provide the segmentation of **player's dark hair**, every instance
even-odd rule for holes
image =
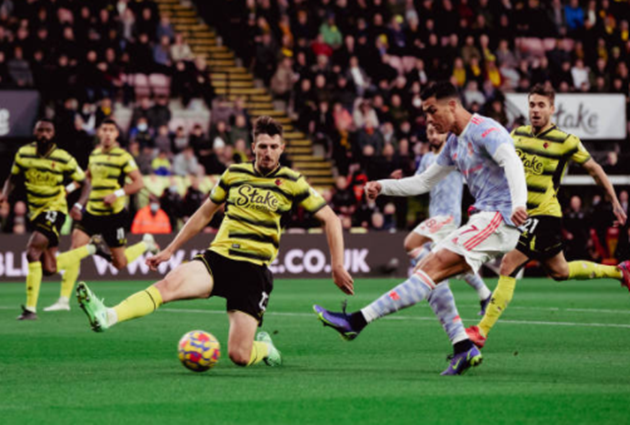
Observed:
[[[48,118],[42,118],[38,120],[37,119],[37,123],[47,123],[53,125],[54,128],[54,124],[55,124],[53,120]]]
[[[105,118],[101,123],[99,127],[105,125],[113,125],[117,127],[118,129],[118,126],[115,120],[111,118]]]
[[[430,85],[421,92],[420,96],[423,101],[428,99],[434,97],[438,100],[449,98],[459,99],[459,94],[456,87],[448,81],[441,81]]]
[[[269,116],[261,116],[255,121],[253,133],[254,141],[259,135],[264,134],[268,135],[272,137],[279,134],[282,139],[283,135],[283,129],[282,125]]]
[[[531,88],[528,95],[528,98],[532,95],[536,94],[539,95],[549,98],[551,104],[553,105],[555,100],[555,93],[554,89],[550,87],[546,87],[545,85],[538,83]]]

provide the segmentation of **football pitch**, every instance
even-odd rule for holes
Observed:
[[[514,300],[483,351],[485,362],[462,377],[440,377],[452,347],[426,303],[400,312],[368,327],[355,341],[347,342],[317,321],[311,307],[314,302],[337,310],[343,297],[330,280],[276,280],[263,328],[271,333],[284,358],[284,366],[275,369],[260,364],[250,368],[237,368],[227,357],[228,322],[222,299],[169,303],[147,318],[119,325],[103,334],[91,333],[83,313],[72,299],[72,312],[44,313],[42,308],[57,300],[59,285],[44,283],[39,302],[39,321],[16,322],[24,295],[24,284],[0,284],[0,424],[112,423],[147,424],[197,423],[222,424],[502,424],[550,423],[555,424],[629,423],[630,406],[630,295],[614,281],[556,283],[545,279],[527,279],[519,282]],[[187,331],[201,329],[213,333],[222,342],[222,357],[215,369],[205,373],[191,373],[178,362],[177,340]],[[396,284],[396,279],[356,280],[356,295],[349,298],[349,311],[360,307]],[[149,282],[94,282],[92,288],[110,305],[145,287]],[[478,303],[476,293],[462,282],[452,282],[459,309],[466,326],[477,322]],[[497,280],[487,280],[492,288]]]

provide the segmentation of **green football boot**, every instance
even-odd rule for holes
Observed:
[[[273,367],[282,365],[282,360],[280,351],[275,347],[269,334],[265,331],[257,333],[256,340],[258,341],[267,343],[268,347],[268,356],[264,360],[267,365]]]
[[[81,282],[77,285],[76,292],[79,304],[81,308],[86,314],[90,323],[92,330],[96,332],[104,332],[109,328],[107,310],[101,299],[100,301],[88,287],[85,282]]]

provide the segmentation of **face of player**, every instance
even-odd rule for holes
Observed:
[[[107,150],[113,147],[117,140],[119,133],[117,126],[113,124],[102,124],[98,130],[98,137],[100,141],[102,147]]]
[[[422,107],[427,119],[427,124],[432,124],[438,133],[447,133],[451,130],[455,122],[455,116],[456,100],[448,98],[437,100],[434,96],[423,101]]]
[[[529,116],[531,124],[537,133],[549,125],[552,116],[555,111],[555,108],[549,97],[537,94],[533,94],[529,96]]]
[[[34,134],[38,148],[40,152],[45,152],[51,144],[54,137],[55,132],[53,124],[48,122],[43,122],[41,121],[36,124],[34,131]]]
[[[438,133],[438,132],[433,124],[429,124],[427,127],[427,139],[431,146],[438,149],[441,148],[445,141],[448,133]]]
[[[266,134],[260,134],[252,146],[255,156],[256,166],[261,173],[266,174],[274,170],[278,166],[280,157],[285,147],[282,139],[280,135],[274,135],[273,137]]]

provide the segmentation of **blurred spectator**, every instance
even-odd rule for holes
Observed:
[[[341,215],[352,216],[356,209],[356,201],[354,193],[348,187],[348,183],[347,178],[343,176],[338,176],[335,181],[335,189],[330,202],[332,207],[336,214]]]
[[[172,141],[171,149],[174,154],[178,154],[188,147],[190,143],[189,137],[186,136],[185,131],[183,126],[178,126],[173,136]]]
[[[199,164],[197,159],[194,154],[194,151],[192,147],[186,147],[183,151],[175,156],[173,160],[173,174],[181,176],[184,176],[197,173]]]
[[[170,22],[169,16],[165,14],[160,17],[160,21],[158,27],[157,25],[156,37],[154,37],[158,40],[162,40],[164,36],[170,41],[174,40],[175,36],[174,30]]]
[[[172,152],[171,139],[169,133],[168,127],[165,125],[159,127],[154,143],[155,147],[158,151],[165,151],[169,157]]]
[[[160,176],[170,176],[172,173],[172,169],[170,160],[168,158],[168,154],[164,151],[160,151],[157,157],[154,158],[151,163],[151,167],[154,174]]]
[[[276,98],[283,101],[288,105],[294,84],[297,79],[297,76],[294,72],[292,66],[292,62],[290,58],[284,58],[277,69],[271,80],[271,90]]]
[[[149,126],[156,131],[160,126],[167,125],[171,119],[172,114],[168,104],[170,100],[165,96],[158,96],[154,105],[150,109],[148,113]]]
[[[235,145],[237,140],[241,139],[245,141],[249,141],[249,129],[247,125],[246,119],[244,115],[237,115],[235,118],[235,122],[229,131],[229,140],[231,145]]]
[[[170,55],[172,62],[185,61],[189,61],[193,59],[193,54],[191,49],[189,45],[184,41],[184,37],[182,33],[176,33],[174,42],[171,46]]]
[[[182,209],[182,213],[185,221],[187,221],[189,217],[193,215],[195,211],[199,208],[206,199],[207,195],[202,192],[199,187],[199,178],[194,173],[189,176],[190,180],[190,185],[187,190],[186,194],[183,201]]]
[[[13,53],[13,58],[9,60],[7,64],[8,72],[13,81],[13,83],[19,87],[31,87],[34,83],[33,77],[29,63],[24,59],[22,46],[15,46]]]
[[[131,230],[131,234],[166,234],[171,233],[172,227],[168,215],[160,206],[160,202],[155,196],[151,195],[149,205],[146,206],[137,211],[132,223]]]
[[[159,201],[161,208],[166,214],[169,219],[170,227],[176,231],[178,228],[178,221],[182,214],[182,199],[179,193],[177,182],[174,177],[171,177],[169,181],[169,187],[165,189]]]
[[[150,129],[149,125],[148,118],[144,117],[140,117],[137,122],[137,124],[131,129],[129,137],[132,142],[136,142],[140,144],[140,150],[146,147],[153,148],[155,147],[155,143],[153,139],[151,127]]]

